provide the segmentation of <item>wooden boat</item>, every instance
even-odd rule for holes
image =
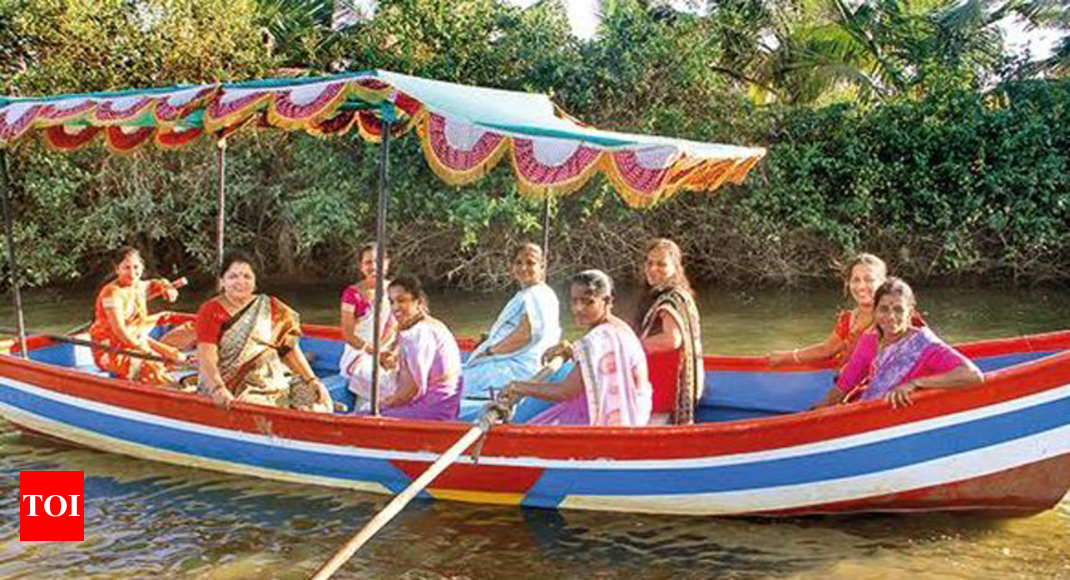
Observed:
[[[489,434],[478,463],[470,457],[448,468],[424,494],[435,498],[541,507],[700,515],[774,515],[860,511],[963,510],[1022,514],[1046,509],[1064,497],[1070,482],[1070,334],[1062,333],[964,345],[961,349],[992,373],[983,387],[919,394],[913,407],[892,412],[882,401],[803,413],[830,385],[831,369],[806,366],[773,371],[756,359],[707,357],[707,389],[696,426],[635,428],[498,426]],[[381,147],[376,239],[385,242],[389,141],[414,129],[431,170],[450,186],[472,183],[508,157],[521,193],[544,201],[544,245],[549,224],[549,198],[576,191],[600,173],[632,207],[647,207],[685,191],[713,191],[728,183],[740,183],[766,150],[599,130],[568,117],[547,96],[464,86],[375,70],[319,78],[281,79],[42,97],[0,97],[0,159],[9,147],[36,136],[57,151],[74,151],[103,140],[111,151],[127,153],[150,143],[169,149],[211,139],[216,146],[219,213],[224,216],[226,138],[250,127],[336,136],[352,130]],[[30,359],[0,356],[0,414],[20,428],[81,445],[142,458],[275,479],[386,493],[399,491],[472,426],[463,422],[442,423],[306,413],[254,406],[216,407],[203,397],[139,385],[101,375],[87,349],[24,335],[16,261],[10,260],[21,347]],[[339,399],[346,393],[333,375],[342,346],[337,329],[309,326],[303,344]],[[10,216],[7,188],[0,187],[0,203]],[[216,249],[222,254],[223,230],[220,218]],[[7,232],[9,257],[16,255],[12,233]],[[472,400],[464,416],[470,417],[482,403]],[[383,280],[382,250],[376,279]]]
[[[809,366],[772,370],[760,358],[706,357],[707,389],[696,425],[635,428],[545,427],[511,424],[494,427],[477,462],[468,456],[447,469],[423,495],[430,498],[539,507],[691,515],[783,515],[871,511],[971,511],[1018,516],[1048,509],[1061,500],[1070,485],[1070,333],[1064,332],[958,345],[989,374],[984,385],[967,389],[920,392],[911,407],[893,411],[883,400],[803,413],[830,385],[832,369]],[[21,429],[84,446],[146,459],[271,479],[383,493],[399,492],[471,425],[345,415],[325,415],[239,404],[228,410],[213,405],[204,397],[112,379],[95,368],[87,348],[31,336],[28,341],[30,360],[0,355],[0,415]],[[342,346],[336,328],[306,326],[302,344],[338,400],[346,391],[334,373]],[[177,314],[162,321],[165,325],[185,319]],[[482,402],[469,401],[469,413]]]

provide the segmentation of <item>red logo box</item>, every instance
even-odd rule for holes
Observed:
[[[84,541],[84,471],[20,471],[20,541]]]

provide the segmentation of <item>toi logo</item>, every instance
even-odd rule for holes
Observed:
[[[84,471],[20,471],[20,541],[84,541]]]

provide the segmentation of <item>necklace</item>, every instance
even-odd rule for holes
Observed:
[[[874,319],[871,309],[864,309],[861,307],[856,307],[852,313],[851,322],[852,330],[862,330],[871,327]]]
[[[399,330],[407,330],[414,326],[426,318],[426,314],[422,312],[412,318],[407,322],[403,324],[399,324]]]
[[[909,334],[909,328],[902,332],[895,334],[888,338],[881,337],[880,346],[882,350],[887,347],[892,345],[898,342],[904,338]]]
[[[229,297],[224,293],[220,295],[220,300],[225,309],[232,313],[239,311],[251,302],[254,297],[250,295],[249,299],[241,303],[239,303]]]

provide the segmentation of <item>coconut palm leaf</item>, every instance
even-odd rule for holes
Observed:
[[[317,54],[336,41],[337,33],[332,28],[332,20],[334,5],[333,0],[257,0],[258,23],[264,28],[266,41],[285,66],[309,67]]]

